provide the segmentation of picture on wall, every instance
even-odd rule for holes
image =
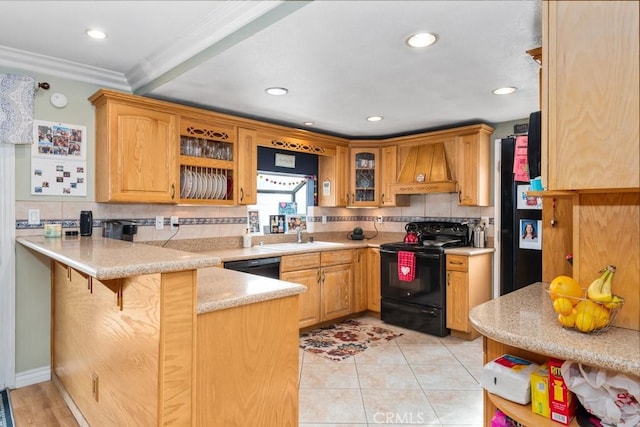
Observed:
[[[87,176],[86,147],[87,147],[85,126],[35,120],[34,125],[34,143],[31,150],[31,194],[38,195],[86,196],[87,192],[86,182]]]
[[[289,233],[296,233],[299,229],[303,231],[307,230],[306,216],[302,215],[289,215],[286,217],[287,231]]]
[[[248,210],[248,221],[249,229],[251,233],[257,233],[261,232],[260,227],[259,210]]]
[[[520,234],[519,245],[521,249],[528,249],[541,250],[542,230],[542,220],[524,219],[520,219]]]

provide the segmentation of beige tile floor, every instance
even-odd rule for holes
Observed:
[[[395,340],[370,348],[356,356],[337,362],[300,350],[300,427],[358,427],[379,425],[394,426],[402,425],[452,427],[481,427],[483,422],[482,390],[479,384],[482,366],[482,340],[467,341],[451,337],[440,338],[393,326],[386,326],[405,334]],[[381,320],[369,318],[372,322]]]

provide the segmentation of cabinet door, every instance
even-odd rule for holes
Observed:
[[[489,201],[490,185],[489,181],[490,173],[489,150],[489,139],[488,135],[477,133],[459,136],[457,143],[457,181],[459,196],[459,204],[470,206],[489,206]]]
[[[594,1],[584,2],[562,1],[545,1],[542,6],[546,16],[543,20],[543,50],[545,57],[543,64],[543,165],[546,138],[548,171],[546,187],[551,190],[633,188],[640,187],[640,171],[639,78],[640,49],[639,44],[639,1]]]
[[[333,319],[350,314],[351,304],[351,298],[353,279],[353,271],[352,264],[345,264],[321,268],[321,320],[324,321]]]
[[[381,281],[380,266],[380,253],[378,248],[369,248],[367,254],[368,277],[367,284],[367,309],[376,312],[380,312],[381,291],[380,286]]]
[[[469,332],[468,311],[469,313],[468,294],[468,274],[464,272],[454,271],[447,271],[447,278],[446,301],[446,324],[447,328],[465,332]]]
[[[353,286],[352,304],[351,311],[355,313],[363,311],[367,309],[368,275],[368,268],[369,270],[368,262],[367,249],[357,249],[356,251],[355,274]]]
[[[257,132],[254,130],[239,128],[238,133],[237,168],[237,203],[241,205],[252,205],[257,203]]]
[[[307,287],[307,291],[299,295],[299,327],[302,328],[316,324],[321,321],[320,312],[320,269],[310,269],[304,270],[285,272],[281,274],[281,280],[288,281],[301,284]]]
[[[319,176],[319,184],[318,205],[326,207],[343,207],[347,205],[349,190],[348,184],[349,180],[349,164],[348,147],[336,146],[336,153],[335,157],[323,156],[319,156],[318,160]]]
[[[351,170],[349,206],[379,206],[379,185],[380,179],[378,171],[379,154],[380,150],[377,148],[371,148],[367,149],[351,149],[351,159],[350,172]]]
[[[109,101],[96,107],[96,126],[97,130],[96,153],[96,202],[167,203],[176,203],[178,196],[177,176],[178,172],[177,156],[179,151],[176,127],[177,115]]]
[[[409,195],[392,195],[391,188],[391,184],[396,183],[398,170],[398,147],[395,145],[381,148],[380,189],[380,205],[385,207],[398,206],[409,206],[410,199]]]

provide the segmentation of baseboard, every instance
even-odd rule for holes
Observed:
[[[46,366],[22,372],[16,374],[16,388],[20,388],[39,383],[51,380],[51,366]]]

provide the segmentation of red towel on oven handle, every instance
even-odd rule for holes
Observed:
[[[399,280],[404,281],[413,281],[415,278],[415,271],[416,263],[415,254],[410,251],[398,251],[398,276]]]

